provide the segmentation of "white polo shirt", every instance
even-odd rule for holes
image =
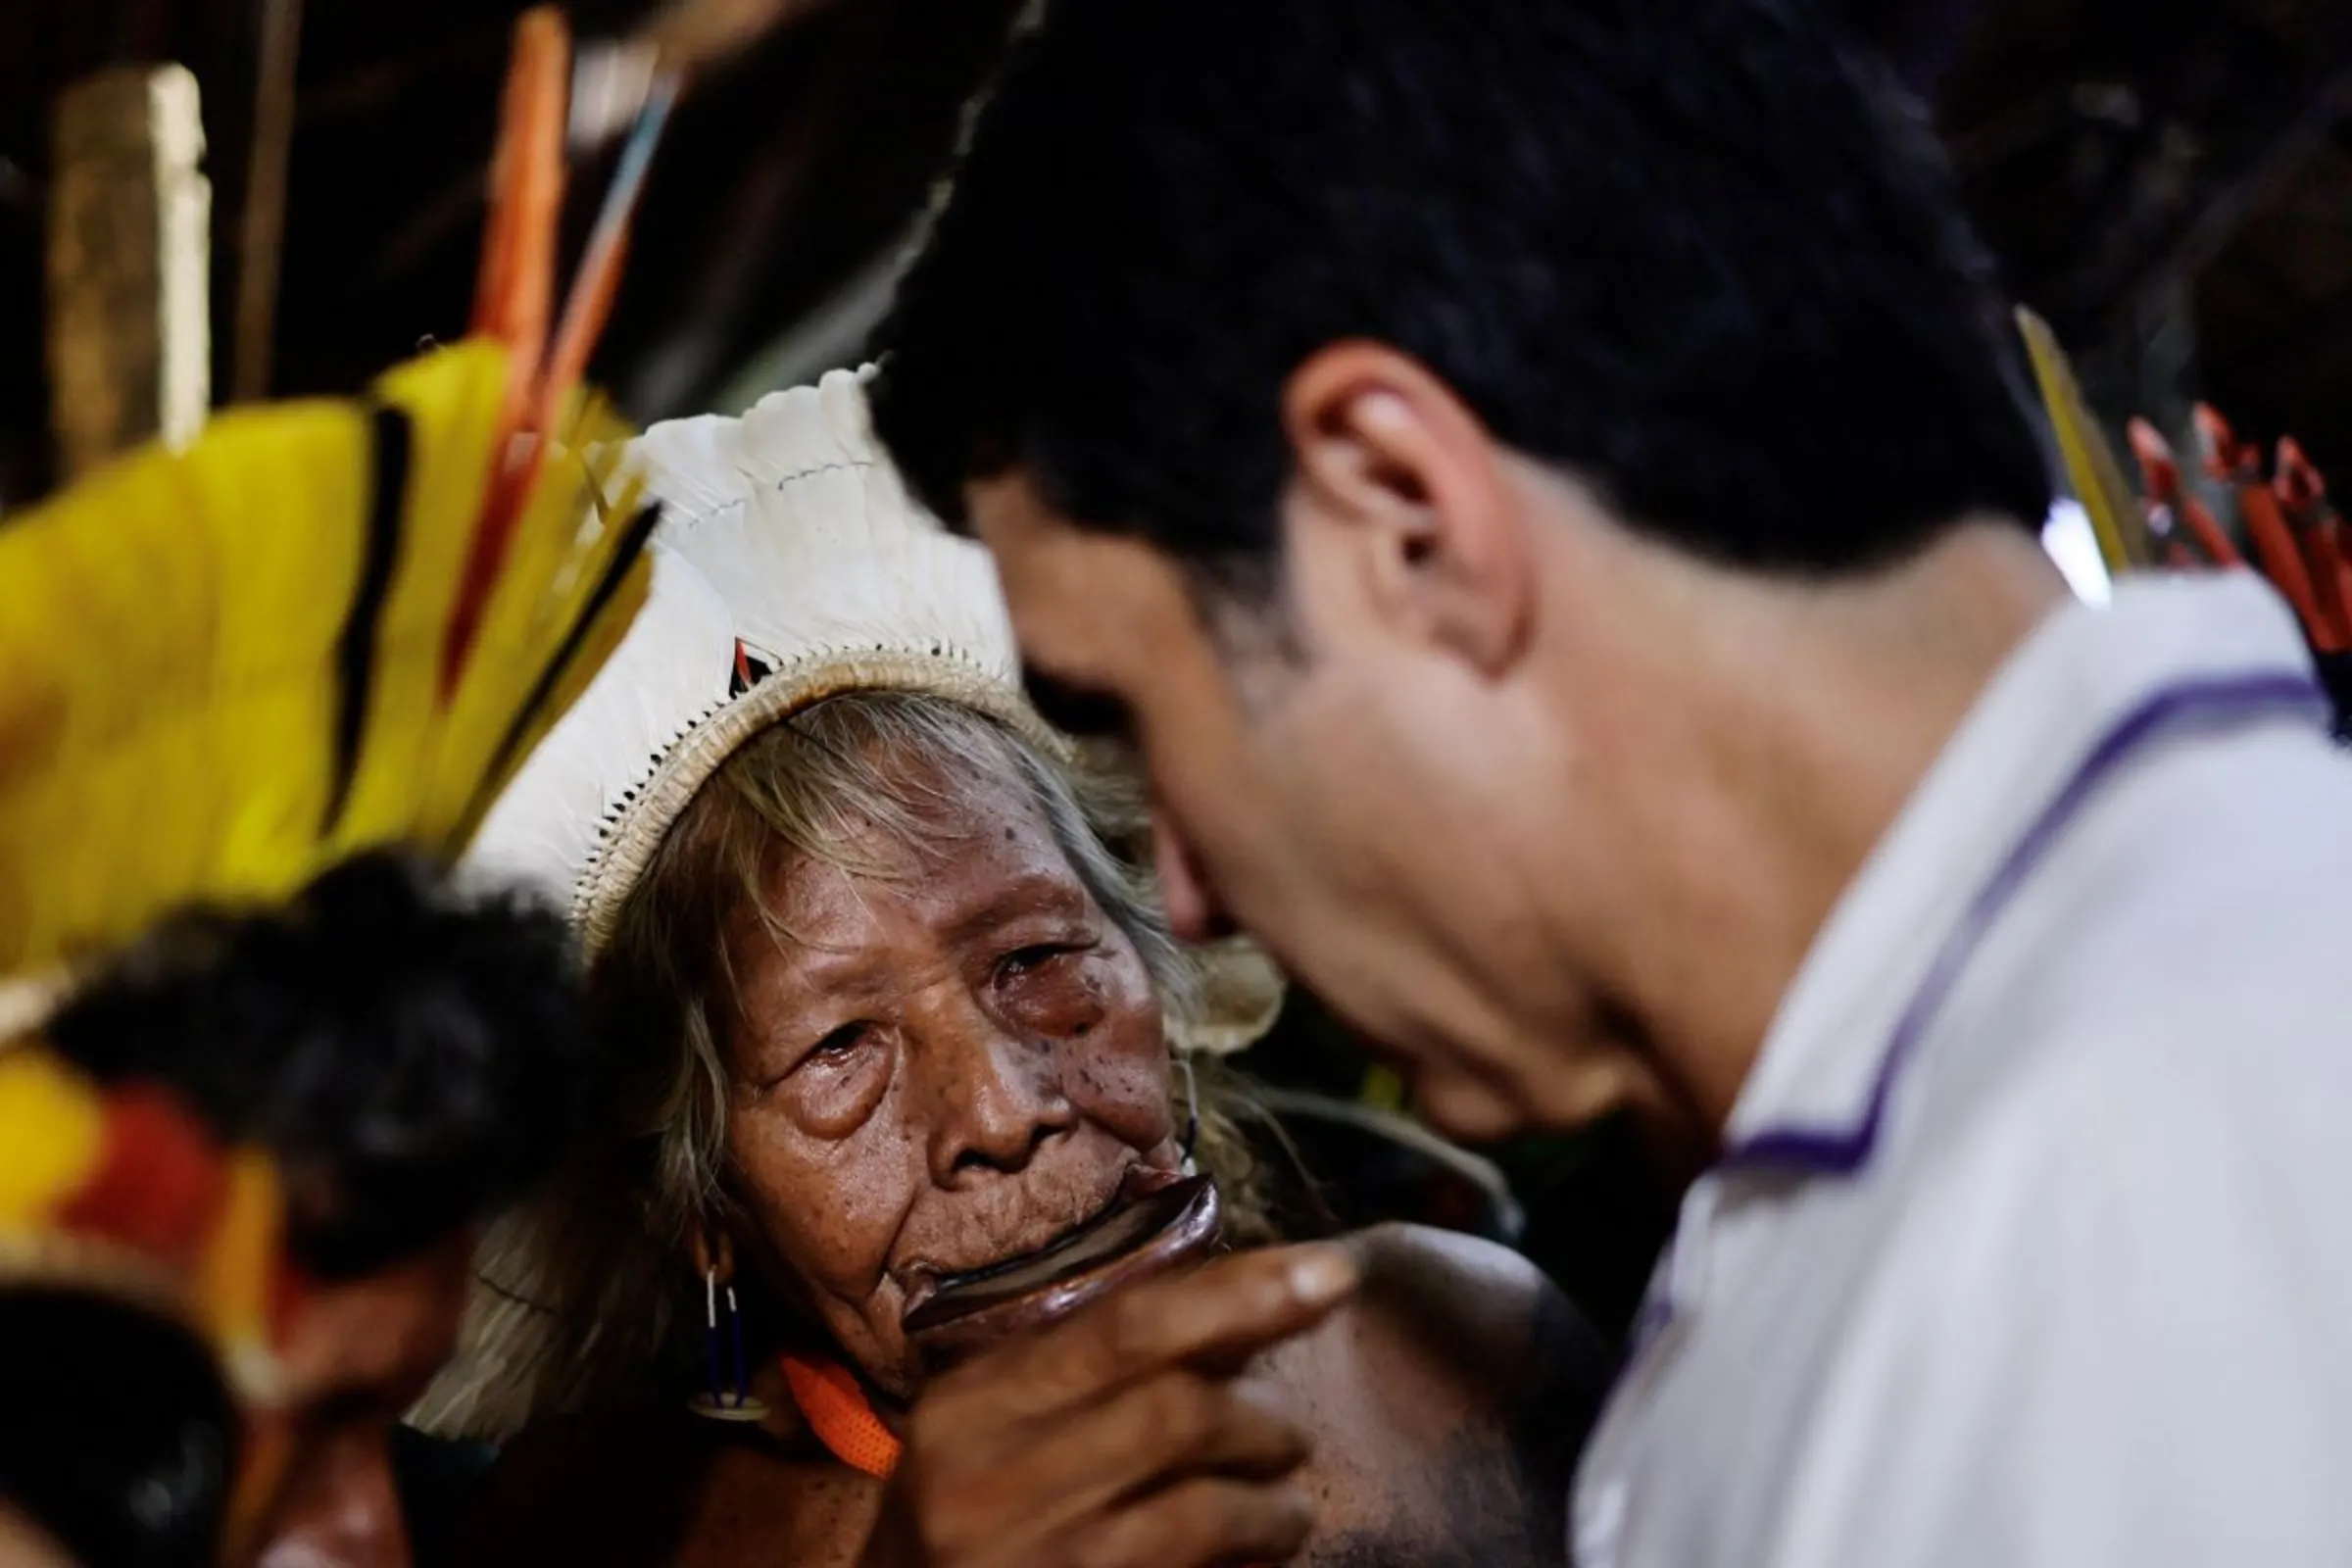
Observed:
[[[1580,1470],[1572,1537],[1582,1568],[2053,1568],[2352,1565],[2352,764],[2327,739],[2324,705],[2291,617],[2263,584],[2233,575],[2127,582],[2104,610],[2075,604],[2051,615],[1998,675],[1838,905],[1784,1000],[1728,1128],[1726,1158],[1690,1192],[1645,1310],[1641,1344]]]

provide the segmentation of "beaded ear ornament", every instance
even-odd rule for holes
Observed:
[[[757,1423],[765,1419],[768,1410],[763,1402],[751,1395],[740,1305],[731,1280],[721,1284],[715,1262],[705,1267],[707,1336],[706,1341],[707,1389],[689,1399],[689,1408],[697,1415],[725,1422]],[[727,1326],[722,1335],[719,1307],[723,1297]],[[721,1373],[722,1359],[731,1369],[731,1379],[722,1383]]]

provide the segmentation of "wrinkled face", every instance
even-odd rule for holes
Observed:
[[[740,1015],[727,1035],[731,1086],[727,1144],[731,1194],[749,1221],[736,1240],[879,1386],[904,1397],[920,1380],[902,1318],[928,1282],[1041,1250],[1112,1207],[1132,1168],[1174,1169],[1180,1161],[1158,999],[1138,952],[1086,891],[1025,787],[1009,779],[930,778],[932,843],[909,844],[869,829],[848,846],[863,876],[807,859],[778,867],[767,892],[781,938],[747,911],[729,935]]]
[[[473,1236],[464,1233],[379,1274],[319,1288],[304,1298],[283,1349],[290,1386],[288,1412],[265,1439],[288,1445],[289,1464],[276,1507],[264,1531],[263,1568],[401,1568],[411,1555],[387,1448],[392,1426],[453,1354],[469,1280]]]

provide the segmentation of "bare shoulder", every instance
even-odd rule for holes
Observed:
[[[1478,1564],[1483,1568],[1550,1568],[1563,1560],[1568,1490],[1573,1466],[1610,1373],[1602,1344],[1539,1269],[1509,1250],[1465,1236],[1390,1224],[1348,1237],[1363,1280],[1356,1301],[1299,1347],[1287,1371],[1301,1386],[1311,1385],[1318,1431],[1314,1477],[1324,1523],[1307,1562]]]
[[[1370,1343],[1394,1358],[1392,1372],[1446,1385],[1476,1408],[1507,1421],[1531,1410],[1550,1413],[1579,1440],[1613,1372],[1613,1358],[1596,1333],[1543,1272],[1519,1252],[1476,1238],[1413,1225],[1386,1224],[1348,1238],[1364,1279],[1357,1312]]]

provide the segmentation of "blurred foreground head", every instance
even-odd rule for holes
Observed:
[[[2034,545],[2051,490],[2001,311],[1925,123],[1881,69],[1798,0],[1060,0],[1017,47],[884,334],[875,427],[921,500],[994,548],[1040,708],[1065,728],[1129,730],[1149,759],[1160,812],[1161,880],[1180,936],[1235,918],[1413,1069],[1424,1110],[1457,1134],[1572,1120],[1628,1098],[1702,1121],[1723,1109],[1658,1067],[1661,1038],[1686,1057],[1751,1051],[1788,963],[1985,671],[2059,590]]]
[[[234,1419],[214,1361],[180,1326],[109,1298],[104,1279],[0,1293],[9,1417],[0,1444],[0,1499],[52,1534],[80,1562],[214,1562],[235,1476],[238,1535],[271,1560],[398,1563],[408,1556],[385,1447],[390,1426],[451,1353],[478,1222],[531,1185],[556,1159],[587,1088],[586,1033],[561,920],[511,901],[464,897],[423,861],[377,852],[324,873],[286,906],[262,912],[204,908],[168,919],[80,987],[43,1031],[54,1056],[109,1096],[158,1090],[223,1147],[266,1154],[283,1195],[282,1259],[244,1259],[273,1272],[270,1316],[272,1395]],[[130,1148],[126,1166],[147,1165],[138,1203],[162,1213],[174,1199],[153,1170],[161,1152]],[[111,1160],[74,1200],[86,1212],[122,1175]]]

